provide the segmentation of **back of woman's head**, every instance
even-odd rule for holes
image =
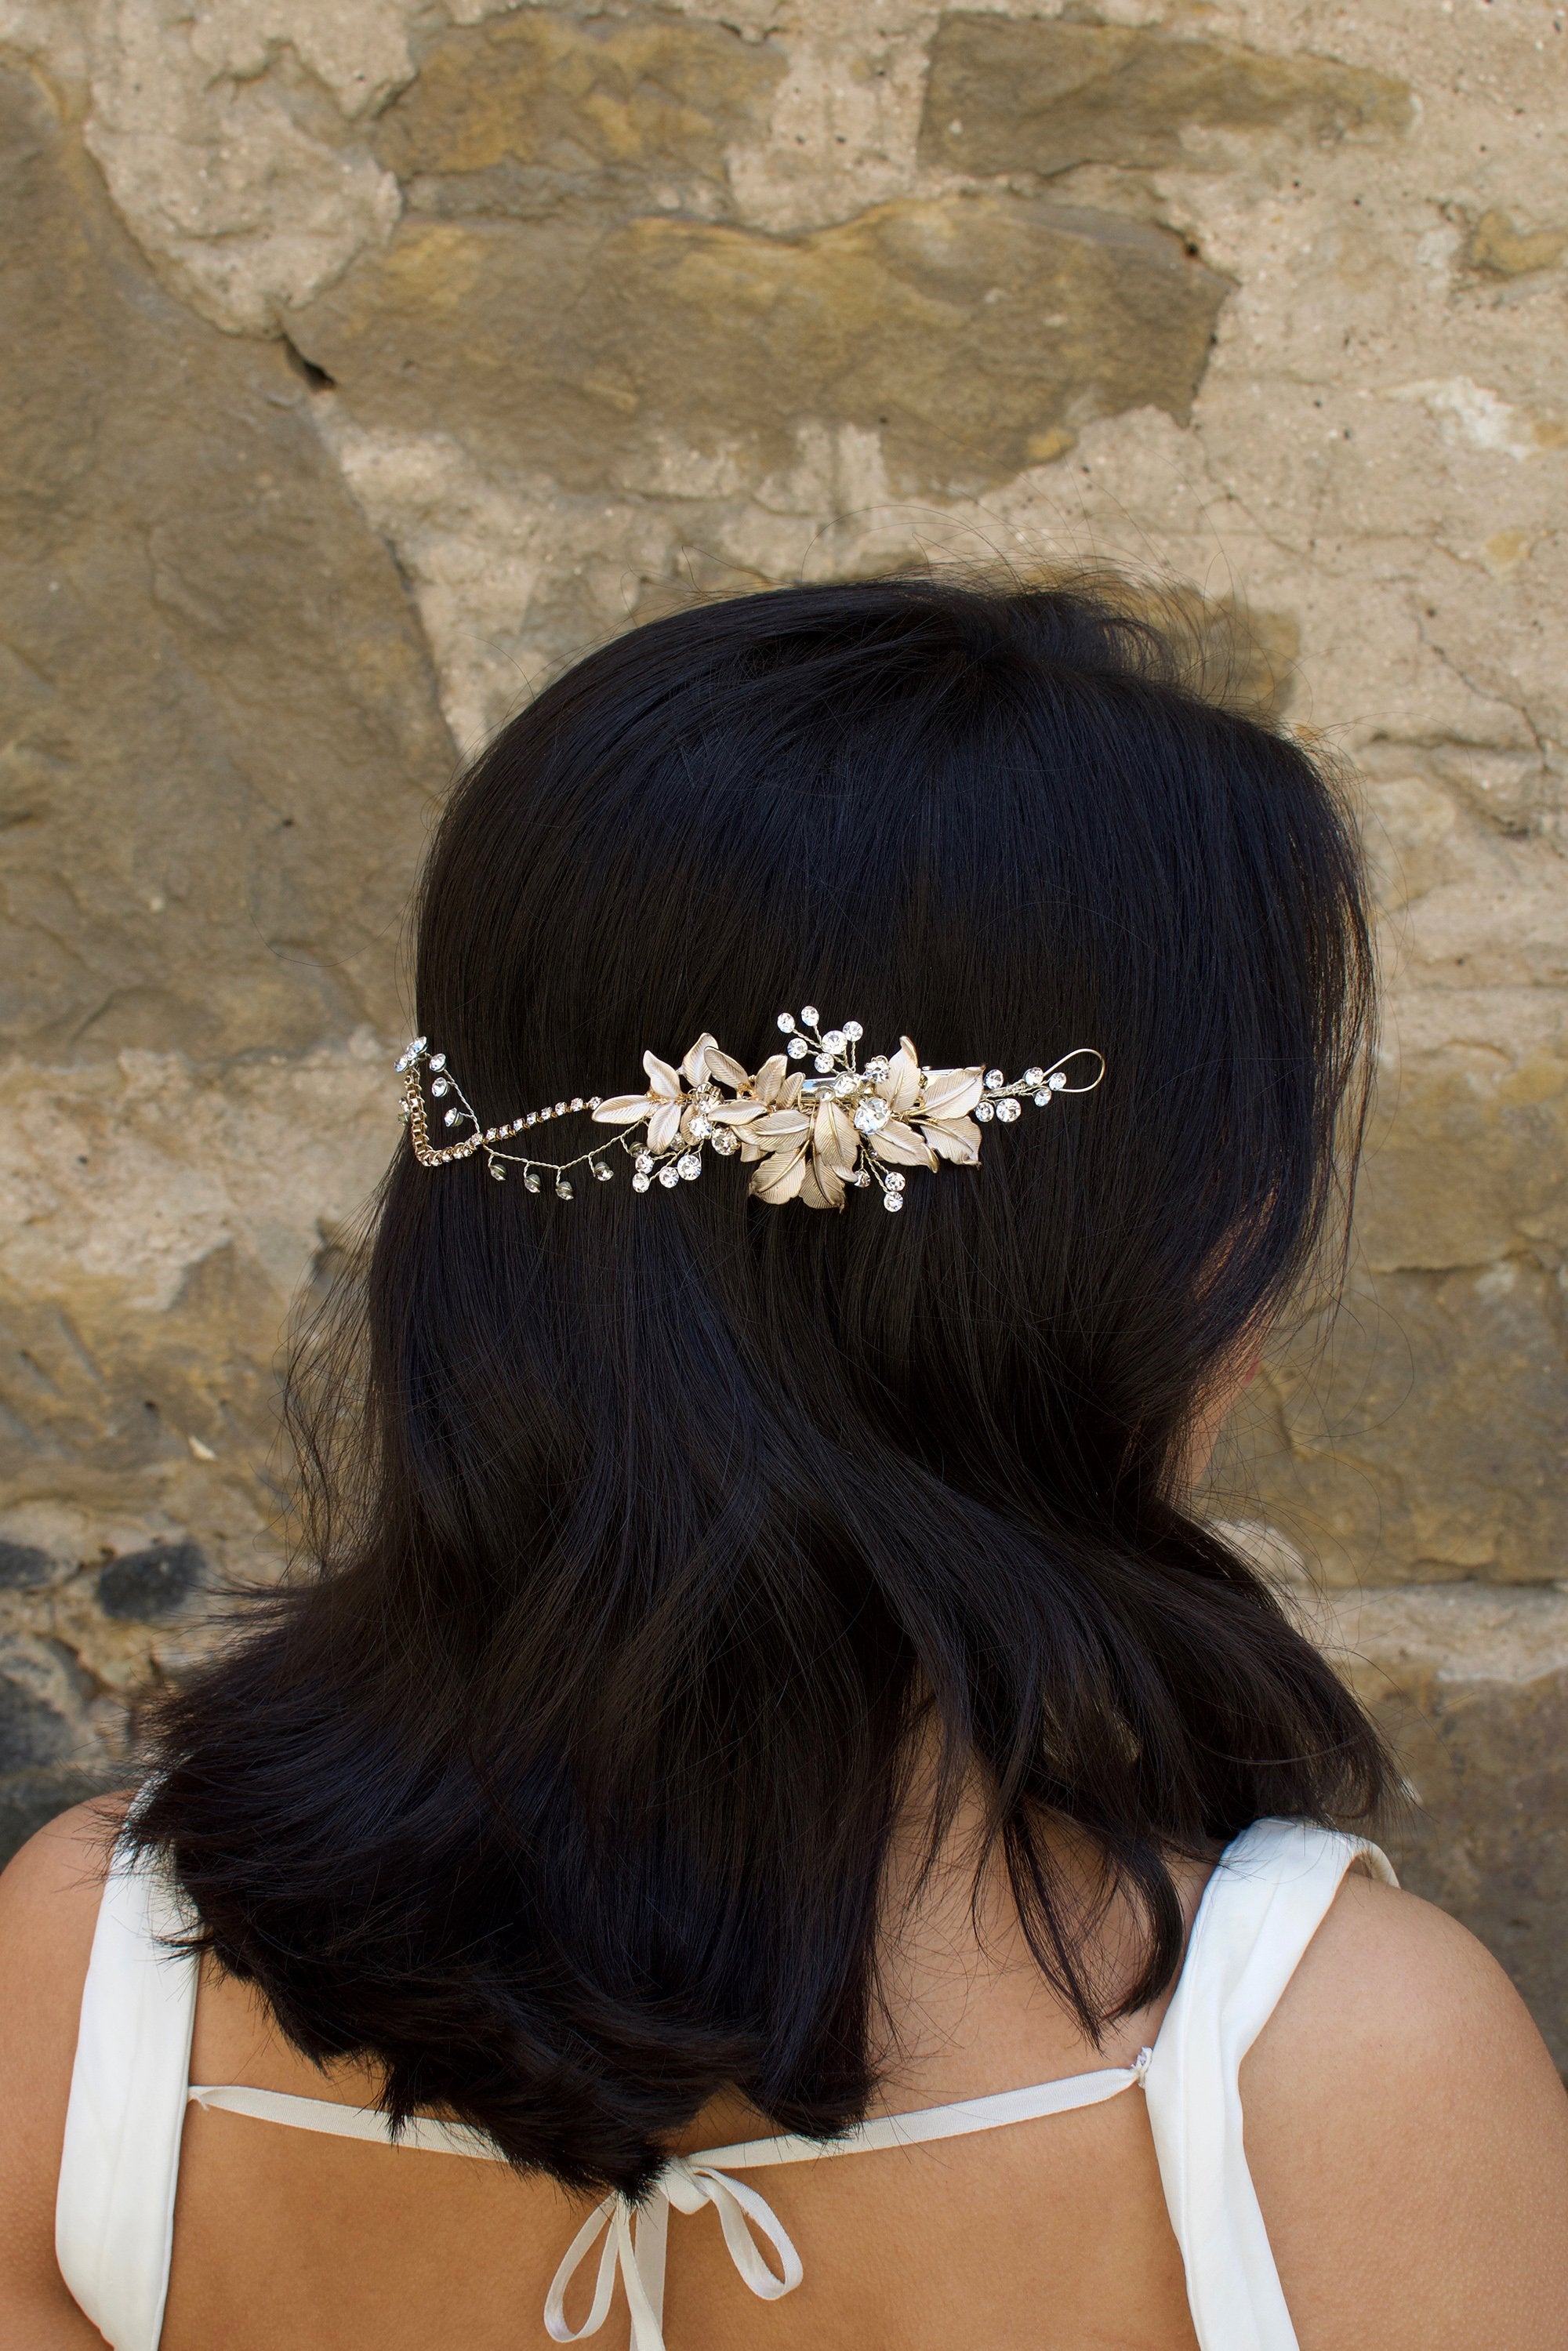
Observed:
[[[669,1191],[588,1182],[570,1204],[486,1180],[482,1157],[430,1169],[396,1152],[364,1268],[299,1369],[318,1562],[166,1708],[142,1838],[167,1844],[219,1958],[259,1986],[303,2049],[382,2063],[393,2110],[442,2106],[568,2181],[639,2186],[706,2099],[735,2086],[785,2128],[831,2134],[863,2111],[883,2045],[876,1977],[888,1853],[916,1754],[939,1758],[941,1792],[979,1787],[1039,1963],[1091,2028],[1168,1980],[1181,1947],[1170,1855],[1210,1851],[1258,1815],[1352,1816],[1376,1800],[1382,1764],[1364,1719],[1253,1574],[1183,1502],[1190,1435],[1334,1227],[1362,1104],[1371,970],[1354,832],[1330,781],[1298,743],[1192,693],[1166,641],[1098,590],[989,590],[891,580],[756,595],[656,622],[593,653],[507,726],[456,789],[431,853],[417,936],[418,1019],[486,1124],[556,1098],[641,1090],[643,1049],[674,1061],[703,1031],[755,1071],[803,998],[888,1051],[907,1032],[926,1065],[1044,1063],[1080,1045],[1105,1057],[1099,1091],[987,1129],[982,1165],[912,1174],[897,1217],[862,1190],[838,1214],[755,1201],[734,1158]],[[1063,1825],[1085,1834],[1145,1921],[1141,1963],[1107,1984],[1056,1858]]]

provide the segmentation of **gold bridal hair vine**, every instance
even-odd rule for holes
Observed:
[[[618,1146],[632,1162],[632,1188],[673,1187],[701,1176],[704,1149],[751,1164],[750,1191],[770,1206],[794,1199],[814,1208],[842,1208],[848,1189],[880,1187],[885,1210],[903,1208],[906,1169],[977,1165],[986,1124],[1018,1121],[1026,1099],[1043,1111],[1059,1093],[1085,1094],[1101,1083],[1106,1064],[1094,1048],[1077,1048],[1009,1082],[998,1068],[927,1069],[906,1036],[896,1054],[857,1059],[863,1027],[856,1020],[821,1030],[815,1007],[778,1016],[788,1043],[751,1075],[705,1032],[674,1068],[648,1050],[643,1058],[650,1086],[644,1093],[562,1099],[490,1127],[483,1125],[441,1051],[430,1052],[426,1037],[413,1039],[395,1064],[404,1081],[401,1106],[419,1164],[433,1168],[485,1153],[490,1176],[503,1181],[508,1165],[520,1166],[525,1188],[538,1194],[547,1175],[559,1199],[573,1197],[572,1172],[586,1165],[600,1183],[613,1180],[608,1152]],[[521,1138],[549,1122],[582,1112],[620,1134],[560,1164],[517,1147]],[[424,1096],[425,1072],[430,1094],[453,1138],[444,1145],[433,1144]]]

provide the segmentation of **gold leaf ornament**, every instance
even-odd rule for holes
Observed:
[[[788,1044],[750,1073],[704,1031],[674,1067],[649,1050],[642,1057],[648,1087],[643,1093],[565,1100],[484,1128],[442,1053],[430,1054],[426,1039],[414,1039],[397,1062],[403,1083],[402,1111],[417,1159],[428,1167],[485,1153],[491,1176],[503,1178],[507,1163],[522,1165],[526,1189],[538,1194],[540,1172],[555,1175],[554,1197],[572,1199],[570,1171],[587,1161],[600,1182],[612,1181],[613,1168],[595,1149],[559,1164],[516,1146],[527,1129],[585,1110],[599,1125],[620,1128],[619,1147],[632,1163],[632,1185],[639,1192],[697,1180],[709,1152],[750,1165],[750,1195],[772,1207],[794,1200],[813,1208],[842,1210],[849,1190],[880,1188],[886,1210],[903,1209],[907,1169],[977,1165],[986,1124],[1016,1122],[1026,1100],[1043,1111],[1061,1094],[1091,1092],[1104,1078],[1104,1060],[1094,1048],[1077,1048],[1009,1082],[998,1068],[925,1068],[911,1038],[902,1037],[897,1053],[860,1061],[861,1023],[823,1028],[813,1007],[778,1018]],[[424,1094],[425,1071],[432,1098],[455,1097],[441,1115],[454,1137],[443,1149],[431,1140]]]

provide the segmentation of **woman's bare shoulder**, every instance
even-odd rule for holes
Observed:
[[[109,1852],[124,1809],[124,1798],[111,1798],[69,1811],[32,1836],[0,1875],[0,2095],[6,2124],[0,2135],[0,2339],[26,2341],[39,2351],[69,2351],[102,2341],[68,2296],[54,2261],[54,2205],[80,2005]]]
[[[1362,2345],[1399,2351],[1563,2351],[1568,2293],[1568,2095],[1521,1999],[1476,1937],[1430,1904],[1356,1874],[1349,1876],[1242,2071],[1248,2156],[1302,2351],[1358,2351]]]
[[[54,1819],[25,1843],[0,1874],[0,2035],[12,2038],[25,2012],[28,2043],[54,2037],[54,2026],[62,2025],[73,2050],[81,1989],[89,1955],[109,1857],[129,1799],[120,1795],[81,1804]]]

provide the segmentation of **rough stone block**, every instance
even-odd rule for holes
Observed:
[[[1263,1510],[1334,1584],[1482,1576],[1507,1583],[1555,1580],[1568,1557],[1568,1352],[1557,1278],[1524,1257],[1474,1268],[1358,1276],[1328,1335],[1310,1326],[1256,1384],[1238,1420]]]
[[[59,1643],[15,1633],[0,1640],[0,1774],[75,1760],[85,1744],[91,1744],[86,1716],[87,1695],[81,1676],[68,1652]]]
[[[1467,1923],[1507,1969],[1535,2016],[1561,2068],[1568,2072],[1568,1591],[1496,1591],[1468,1584],[1369,1592],[1337,1604],[1322,1626],[1329,1645],[1390,1739],[1410,1781],[1411,1808],[1385,1838],[1403,1883]]]
[[[583,20],[533,10],[445,35],[425,53],[417,79],[391,105],[377,125],[377,159],[407,184],[414,203],[444,212],[534,214],[572,193],[609,205],[689,206],[706,213],[727,208],[727,149],[758,133],[786,61],[778,49],[716,23],[596,16]]]
[[[386,256],[366,260],[299,318],[295,338],[360,423],[418,432],[435,418],[488,462],[541,468],[573,490],[660,486],[673,452],[693,451],[752,478],[792,463],[805,425],[826,419],[880,435],[890,478],[903,491],[974,491],[1008,478],[1048,449],[1061,425],[1149,404],[1185,417],[1204,369],[1227,281],[1196,262],[1177,237],[1121,218],[998,194],[894,203],[799,239],[656,216],[609,225],[585,209],[537,224],[406,220]]]
[[[0,292],[12,353],[26,352],[0,433],[0,695],[6,749],[0,766],[0,823],[8,842],[0,1027],[39,1050],[83,1053],[141,1045],[203,1054],[294,1049],[368,1019],[396,1027],[392,948],[434,792],[451,770],[419,632],[389,555],[366,528],[305,413],[308,396],[279,345],[246,343],[204,325],[162,291],[111,214],[95,171],[30,76],[0,73]]]
[[[0,1538],[0,1589],[25,1589],[40,1587],[49,1583],[56,1573],[56,1563],[47,1552],[34,1545]]]
[[[1155,27],[1127,27],[960,12],[942,17],[934,41],[920,137],[922,161],[977,175],[1024,172],[1051,176],[1089,162],[1146,169],[1184,161],[1183,132],[1190,126],[1226,131],[1288,128],[1326,145],[1356,132],[1404,131],[1413,117],[1410,90],[1400,79],[1309,54],[1274,56],[1224,40],[1177,38]]]
[[[199,1546],[189,1541],[164,1546],[153,1546],[118,1557],[99,1572],[97,1589],[99,1606],[111,1618],[146,1623],[159,1622],[180,1613],[198,1590],[204,1573],[204,1560]]]

